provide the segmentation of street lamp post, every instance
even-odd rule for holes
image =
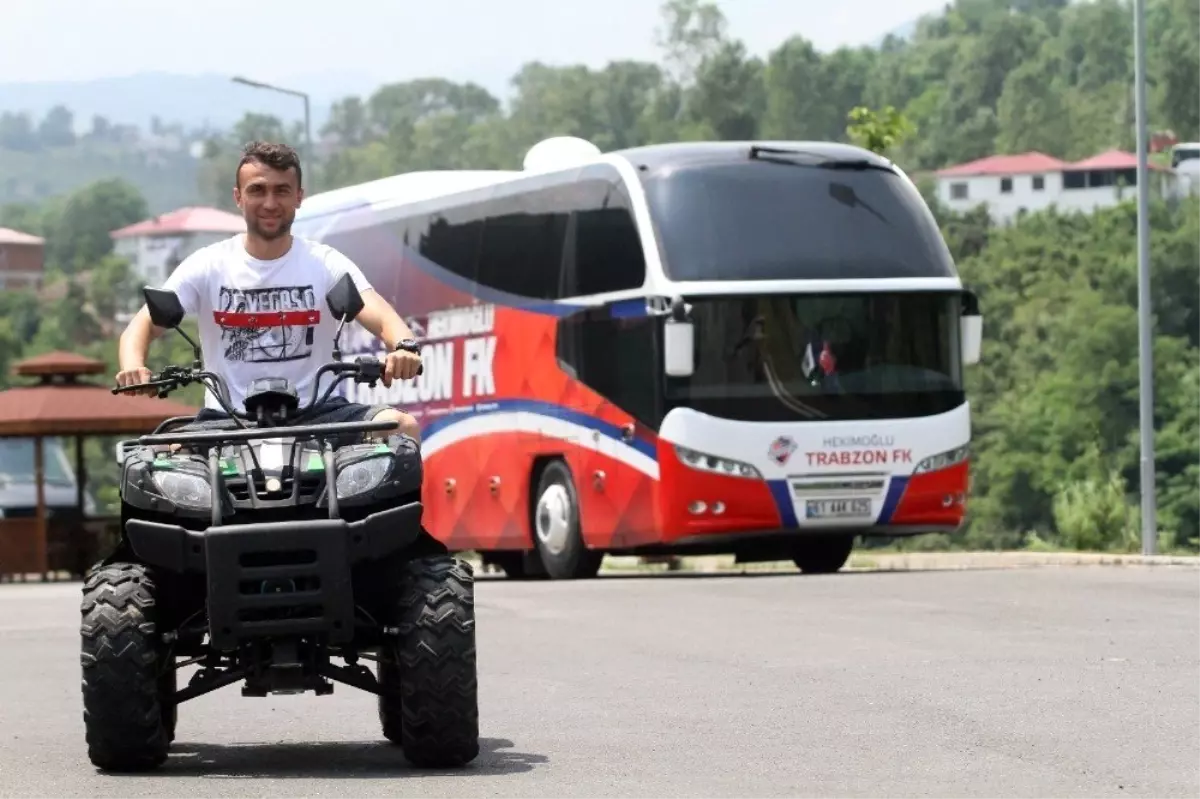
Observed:
[[[1155,555],[1157,544],[1155,455],[1154,436],[1153,345],[1152,313],[1150,287],[1148,194],[1149,190],[1146,71],[1145,0],[1134,0],[1135,104],[1137,160],[1138,328],[1139,337],[1140,465],[1142,551],[1144,555]]]
[[[311,131],[310,98],[308,94],[297,90],[289,89],[251,80],[240,76],[236,76],[232,78],[233,82],[249,86],[278,92],[302,98],[304,106],[305,134],[305,156],[311,170],[314,160]]]

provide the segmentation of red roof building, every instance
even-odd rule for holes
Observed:
[[[1015,155],[994,155],[950,167],[937,171],[938,177],[954,177],[1035,174],[1043,174],[1060,170],[1066,166],[1067,162],[1036,151]]]
[[[1019,154],[993,155],[936,171],[938,199],[947,207],[960,213],[984,204],[995,222],[1008,222],[1025,212],[1042,210],[1053,206],[1065,211],[1077,210],[1089,213],[1099,208],[1113,206],[1133,196],[1137,180],[1137,158],[1134,154],[1114,149],[1076,162],[1069,162],[1035,151]],[[1151,193],[1159,196],[1172,192],[1173,172],[1151,165],[1153,182]]]
[[[44,240],[36,236],[12,229],[0,227],[0,291],[6,290],[37,289],[41,287],[44,276]]]
[[[1137,169],[1137,154],[1115,149],[1113,149],[1080,161],[1071,163],[1064,166],[1064,171],[1120,171]],[[1148,168],[1161,172],[1171,172],[1168,168],[1148,162]]]
[[[152,236],[176,236],[190,234],[218,234],[233,235],[244,232],[246,228],[244,218],[219,209],[207,207],[185,207],[111,232],[110,236],[113,240]]]
[[[146,285],[160,286],[184,259],[203,247],[245,232],[245,220],[240,216],[212,207],[186,207],[109,232],[114,242],[114,253],[129,260],[140,282]],[[118,321],[125,321],[141,304],[140,295],[130,299],[130,305],[118,315]]]

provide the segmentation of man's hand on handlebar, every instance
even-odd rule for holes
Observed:
[[[382,382],[385,387],[390,387],[394,379],[409,380],[415,378],[419,373],[422,362],[421,355],[403,350],[397,350],[389,353],[384,364]]]
[[[123,369],[116,374],[116,382],[119,387],[124,387],[147,383],[153,379],[153,373],[146,366],[142,366],[129,369]],[[146,386],[139,389],[129,391],[124,393],[139,395],[156,396],[159,389],[155,386]]]

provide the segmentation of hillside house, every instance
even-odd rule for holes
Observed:
[[[0,291],[6,290],[37,289],[41,287],[44,277],[44,254],[45,242],[42,238],[16,230],[0,227]]]
[[[1137,179],[1137,160],[1134,154],[1114,149],[1077,162],[1069,162],[1038,152],[1015,155],[995,155],[936,171],[938,200],[957,212],[967,211],[981,204],[986,205],[993,220],[998,223],[1010,222],[1022,211],[1035,212],[1054,206],[1063,211],[1091,212],[1099,208],[1113,206],[1134,195]],[[1169,169],[1151,165],[1151,196],[1168,196],[1174,193],[1174,173]]]
[[[186,207],[111,232],[110,236],[114,241],[114,253],[129,260],[133,271],[141,282],[154,286],[161,285],[182,260],[200,248],[245,231],[245,221],[240,216],[211,207]]]

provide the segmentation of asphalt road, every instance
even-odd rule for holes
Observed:
[[[611,577],[583,583],[523,584],[483,579],[478,588],[483,753],[465,772],[422,774],[407,768],[398,751],[381,743],[373,697],[339,685],[333,695],[242,699],[236,685],[182,706],[174,755],[152,776],[102,776],[86,761],[79,696],[78,585],[3,585],[0,591],[0,791],[4,796],[430,796],[1198,796],[1200,786],[1200,573],[1193,569],[1114,567],[1049,568],[1017,570],[712,577]]]

